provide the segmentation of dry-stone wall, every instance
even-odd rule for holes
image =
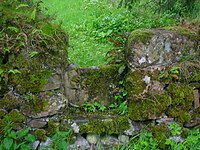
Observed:
[[[184,128],[199,128],[200,122],[199,92],[200,84],[200,64],[198,59],[199,55],[199,43],[197,35],[187,29],[177,27],[166,29],[137,30],[132,32],[127,42],[126,52],[126,63],[127,69],[121,74],[118,73],[120,66],[116,65],[101,66],[97,67],[77,67],[73,65],[68,65],[66,60],[63,56],[63,51],[57,50],[52,57],[49,54],[45,61],[40,61],[40,56],[34,57],[34,61],[40,62],[37,64],[33,63],[31,59],[23,61],[30,66],[24,66],[25,70],[20,70],[26,74],[26,76],[13,74],[6,91],[0,100],[0,120],[6,116],[11,116],[15,124],[16,130],[28,125],[34,131],[42,129],[51,134],[54,134],[57,128],[64,131],[70,129],[74,132],[69,149],[88,149],[92,148],[97,149],[100,143],[103,149],[112,149],[113,145],[123,144],[129,141],[129,138],[147,127],[154,133],[154,136],[159,138],[160,132],[167,131],[167,127],[170,123],[175,121],[181,123]],[[52,138],[46,137],[33,143],[33,149],[48,147],[52,142]],[[126,101],[128,106],[124,113],[116,111],[112,111],[108,107],[115,102],[120,104]],[[103,105],[108,109],[104,110],[97,110],[97,105],[91,111],[83,104],[93,104],[96,102]],[[38,73],[44,73],[47,67],[52,72],[45,78]],[[37,83],[43,87],[39,89],[32,86]],[[123,93],[123,90],[127,92],[120,98],[114,97]],[[47,65],[52,61],[56,63],[51,65]],[[22,68],[23,63],[16,66]],[[21,59],[26,58],[22,53]],[[31,71],[32,65],[35,70]]]

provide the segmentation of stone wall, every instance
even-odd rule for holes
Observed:
[[[171,122],[175,121],[179,123],[185,128],[199,128],[200,120],[199,94],[200,64],[198,59],[199,53],[199,42],[196,34],[186,29],[178,27],[167,29],[136,30],[131,33],[127,42],[126,55],[126,68],[124,72],[119,74],[120,65],[114,65],[87,67],[82,67],[78,68],[73,65],[68,65],[68,62],[61,56],[66,55],[63,50],[58,50],[54,53],[50,55],[44,55],[45,61],[40,60],[40,56],[29,59],[18,66],[22,74],[15,74],[9,77],[8,88],[0,100],[0,121],[6,116],[10,116],[15,124],[16,130],[26,126],[31,127],[33,132],[42,129],[53,135],[57,129],[67,132],[70,128],[73,132],[73,140],[68,149],[74,149],[78,147],[81,149],[89,149],[92,147],[98,147],[99,143],[106,149],[112,148],[113,145],[122,144],[129,141],[130,137],[135,135],[147,127],[153,132],[156,138],[160,133],[156,130],[164,131]],[[32,147],[41,147],[52,142],[51,138],[45,138],[43,142],[39,140],[34,143]],[[115,103],[119,105],[125,101],[125,111],[119,111],[120,107],[112,110],[110,106]],[[102,105],[87,105],[93,107],[89,110],[84,104],[94,104],[95,102]],[[45,72],[47,69],[51,71],[45,76],[40,74]],[[16,59],[27,57],[21,55]],[[32,59],[40,63],[33,63]],[[31,65],[35,70],[31,70]],[[103,105],[105,108],[101,109]]]

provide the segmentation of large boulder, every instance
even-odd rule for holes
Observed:
[[[164,66],[183,60],[195,57],[199,54],[197,50],[197,44],[198,42],[196,33],[184,28],[180,27],[167,27],[169,28],[161,29],[142,29],[136,30],[132,32],[131,33],[128,39],[126,51],[126,60],[129,67],[129,68],[133,69],[140,68],[144,68],[150,66],[154,66],[158,65],[160,66],[164,65]]]

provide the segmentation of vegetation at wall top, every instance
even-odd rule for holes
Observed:
[[[100,65],[110,63],[121,63],[123,56],[123,48],[126,38],[130,31],[141,28],[152,28],[169,26],[173,26],[179,24],[185,20],[189,20],[193,22],[198,22],[199,18],[198,12],[200,12],[198,0],[190,1],[184,0],[184,4],[181,0],[170,1],[170,2],[166,0],[162,1],[144,0],[134,0],[130,1],[118,0],[70,0],[66,1],[58,0],[60,1],[50,0],[43,0],[44,12],[48,14],[52,14],[56,17],[58,22],[62,22],[62,25],[66,28],[69,33],[70,40],[69,55],[71,62],[79,66],[89,66]],[[194,9],[191,10],[191,7],[194,6]],[[124,3],[129,2],[127,5]]]

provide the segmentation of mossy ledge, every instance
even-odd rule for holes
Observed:
[[[90,120],[89,122],[85,124],[81,124],[80,127],[80,132],[83,133],[89,133],[106,134],[119,134],[124,132],[122,131],[129,129],[130,127],[128,119],[126,116],[117,116],[113,119],[104,119],[102,120],[98,119],[94,120]]]

